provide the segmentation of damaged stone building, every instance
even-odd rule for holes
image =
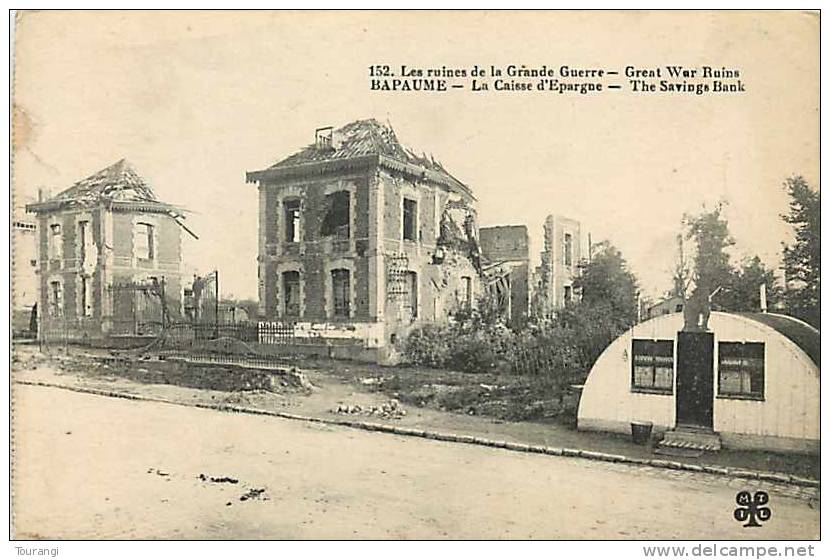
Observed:
[[[574,287],[574,281],[577,275],[580,261],[589,257],[590,240],[586,243],[580,222],[557,215],[548,215],[544,223],[543,248],[541,255],[541,263],[534,272],[534,293],[532,299],[532,313],[538,317],[550,317],[559,309],[579,297]]]
[[[530,313],[531,291],[529,236],[527,226],[521,225],[480,227],[480,242],[483,260],[483,276],[487,291],[507,322],[513,326],[519,327],[525,323]]]
[[[475,198],[470,188],[454,177],[436,159],[410,150],[400,142],[391,126],[371,119],[353,122],[335,130],[329,127],[315,130],[314,143],[265,169],[246,173],[247,182],[257,183],[259,194],[259,233],[258,266],[260,314],[270,321],[291,321],[297,332],[325,340],[339,340],[338,351],[347,356],[383,361],[393,359],[395,341],[402,340],[415,325],[446,319],[457,306],[471,305],[481,292],[481,264]]]
[[[164,318],[181,314],[181,248],[182,210],[159,200],[147,183],[126,160],[122,159],[50,198],[42,193],[38,202],[27,205],[26,210],[36,214],[38,238],[37,263],[40,337],[59,336],[73,338],[96,339],[121,335],[139,335],[157,333]]]

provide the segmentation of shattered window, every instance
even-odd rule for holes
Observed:
[[[345,269],[336,269],[331,271],[333,294],[333,313],[334,317],[343,317],[348,318],[350,315],[350,271]]]
[[[92,251],[92,244],[93,242],[90,227],[90,221],[80,221],[78,224],[78,246],[80,257],[81,265],[89,263],[93,260]]]
[[[463,291],[463,302],[465,306],[470,307],[472,306],[472,281],[471,277],[464,276],[466,277],[462,277]]]
[[[347,240],[350,236],[350,193],[347,191],[339,191],[326,196],[326,203],[327,211],[322,224],[321,233],[323,237],[334,237]]]
[[[283,273],[283,287],[285,315],[288,317],[299,317],[300,313],[300,274],[296,271],[288,271]]]
[[[404,274],[404,280],[405,292],[403,295],[403,307],[411,318],[417,318],[418,314],[418,290],[417,273],[412,271],[406,271]]]
[[[50,295],[49,299],[50,309],[50,315],[54,317],[59,317],[63,315],[62,292],[62,287],[60,281],[54,281],[50,283]]]
[[[415,200],[404,198],[403,201],[403,240],[417,241],[417,204]]]
[[[296,243],[300,241],[300,200],[286,200],[283,205],[284,207],[285,229],[285,237],[286,241]]]
[[[48,241],[48,250],[50,259],[62,259],[62,232],[60,224],[52,224],[50,227],[50,235]]]
[[[83,316],[92,316],[93,312],[93,303],[92,280],[90,277],[81,275],[80,278],[80,311]]]
[[[136,224],[135,239],[135,258],[149,260],[154,258],[154,241],[153,237],[154,229],[151,224],[143,223]]]
[[[573,249],[572,236],[568,233],[564,233],[564,262],[565,266],[571,266],[573,261],[572,253]]]

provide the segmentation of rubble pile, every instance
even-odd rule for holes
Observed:
[[[340,414],[360,414],[373,416],[377,416],[388,419],[400,419],[406,415],[406,410],[401,407],[398,399],[393,399],[380,405],[363,406],[357,405],[340,404],[333,412]]]

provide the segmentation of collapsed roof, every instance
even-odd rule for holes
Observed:
[[[27,205],[27,210],[35,212],[48,211],[63,208],[96,206],[102,203],[112,206],[121,206],[148,211],[180,211],[182,210],[160,201],[149,184],[126,159],[122,159],[78,182],[48,200]]]
[[[445,185],[472,198],[472,193],[468,187],[449,173],[439,161],[423,153],[419,155],[399,141],[391,125],[381,123],[374,119],[365,119],[352,122],[338,129],[332,131],[325,142],[316,142],[260,171],[254,171],[247,174],[248,182],[297,174],[301,170],[309,170],[322,166],[324,170],[335,170],[337,162],[346,162],[364,158],[371,160],[376,158],[379,164],[399,171],[408,172]]]

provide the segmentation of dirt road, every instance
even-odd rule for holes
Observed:
[[[781,539],[817,537],[820,512],[806,501],[773,496],[773,518],[760,529],[745,529],[732,518],[735,496],[743,482],[689,473],[689,477],[669,477],[663,472],[616,464],[521,453],[354,430],[317,424],[88,395],[58,389],[17,385],[12,388],[15,405],[15,526],[17,538],[189,538],[193,539],[430,538],[560,539],[598,538]]]

